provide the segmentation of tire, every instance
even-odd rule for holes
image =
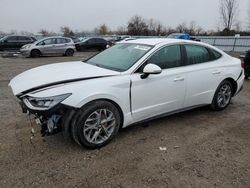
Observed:
[[[30,56],[35,58],[36,57],[40,57],[41,56],[41,52],[39,50],[35,49],[36,50],[32,50],[30,54]]]
[[[118,110],[111,102],[104,101],[98,100],[100,101],[95,101],[90,103],[86,105],[79,111],[75,124],[72,125],[72,136],[77,143],[83,146],[88,148],[93,149],[99,148],[109,143],[117,133],[119,129],[121,122],[121,118]]]
[[[233,90],[232,83],[227,80],[223,80],[225,81],[221,82],[217,89],[213,98],[213,100],[211,104],[211,108],[216,111],[220,111],[225,109],[230,103],[232,98]]]
[[[65,53],[66,56],[73,56],[74,54],[74,50],[70,49],[67,49]]]

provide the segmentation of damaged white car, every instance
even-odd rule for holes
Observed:
[[[215,110],[223,110],[229,105],[231,100],[242,88],[244,79],[244,72],[240,60],[232,57],[222,51],[207,44],[192,41],[172,39],[139,39],[120,43],[108,49],[85,61],[52,64],[31,69],[13,78],[9,84],[14,94],[19,98],[23,112],[33,114],[41,128],[42,135],[51,135],[63,131],[65,135],[71,137],[78,143],[85,147],[94,148],[100,147],[108,143],[117,133],[120,128],[144,121],[201,106],[208,105]]]

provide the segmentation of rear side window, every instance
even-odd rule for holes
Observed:
[[[31,38],[23,36],[19,36],[18,39],[20,42],[31,42]]]
[[[16,36],[11,36],[7,38],[7,41],[10,42],[17,42],[18,41],[18,37]]]
[[[64,38],[57,38],[57,44],[62,44],[67,43],[67,40]]]
[[[219,59],[222,55],[218,52],[214,50],[210,49],[209,49],[211,53],[212,57],[211,59],[214,60]]]
[[[96,43],[96,39],[92,38],[93,39],[89,39],[88,42],[90,44],[95,44]]]
[[[181,66],[181,50],[179,45],[171,45],[173,46],[168,46],[163,48],[158,51],[148,59],[147,64],[152,63],[150,64],[155,64],[162,68],[163,69],[172,68]]]
[[[70,43],[72,41],[69,39],[65,39],[66,41],[66,43]]]
[[[208,52],[207,48],[201,46],[195,45],[185,45],[187,56],[187,63],[188,65],[204,63],[210,61],[211,61],[211,57],[209,51]]]
[[[98,43],[105,43],[105,40],[100,38],[97,38],[96,41]]]

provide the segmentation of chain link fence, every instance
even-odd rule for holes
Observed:
[[[208,36],[210,37],[204,36],[200,36],[196,38],[198,38],[202,41],[201,42],[207,43],[216,47],[224,51],[231,52],[244,52],[248,50],[250,50],[250,38],[249,36],[243,37],[230,37],[212,36]]]

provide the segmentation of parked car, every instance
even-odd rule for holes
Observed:
[[[105,38],[105,39],[107,42],[107,48],[109,48],[114,45],[116,44],[116,40],[113,38]]]
[[[136,40],[136,38],[131,38],[133,37],[129,38],[126,38],[118,42],[117,43],[129,41],[134,40]]]
[[[34,57],[38,57],[48,55],[58,55],[73,56],[73,55],[75,51],[75,45],[72,39],[71,38],[63,37],[49,37],[42,39],[31,44],[24,45],[21,49],[21,53],[25,56]]]
[[[101,38],[97,38],[91,37],[93,38],[86,38],[81,41],[81,42],[76,44],[76,47],[77,51],[85,51],[91,49],[95,49],[101,51],[106,49],[107,47],[107,41],[105,39]]]
[[[78,43],[82,41],[77,37],[73,36],[68,37],[72,39],[74,43]]]
[[[173,33],[169,35],[168,34],[167,38],[182,39],[189,40],[199,41],[201,40],[194,37],[189,34],[185,33]]]
[[[116,42],[119,42],[125,39],[130,38],[132,37],[129,35],[120,35],[122,36],[118,36],[116,39]]]
[[[35,42],[37,40],[34,37],[26,36],[8,35],[10,36],[6,36],[0,39],[0,51],[19,50],[20,50],[20,48],[24,45]]]
[[[245,75],[245,77],[247,80],[250,76],[250,50],[246,52],[243,58],[243,63]]]
[[[127,42],[119,43],[89,59],[85,62],[80,61],[64,63],[60,63],[38,67],[27,71],[13,78],[9,84],[14,94],[19,99],[24,113],[28,113],[34,115],[43,135],[48,135],[63,131],[66,137],[70,135],[77,143],[90,148],[97,148],[105,145],[116,135],[119,129],[140,122],[206,105],[217,111],[225,109],[230,103],[231,99],[239,93],[245,80],[240,60],[232,57],[220,50],[205,43],[172,39],[138,39]]]

